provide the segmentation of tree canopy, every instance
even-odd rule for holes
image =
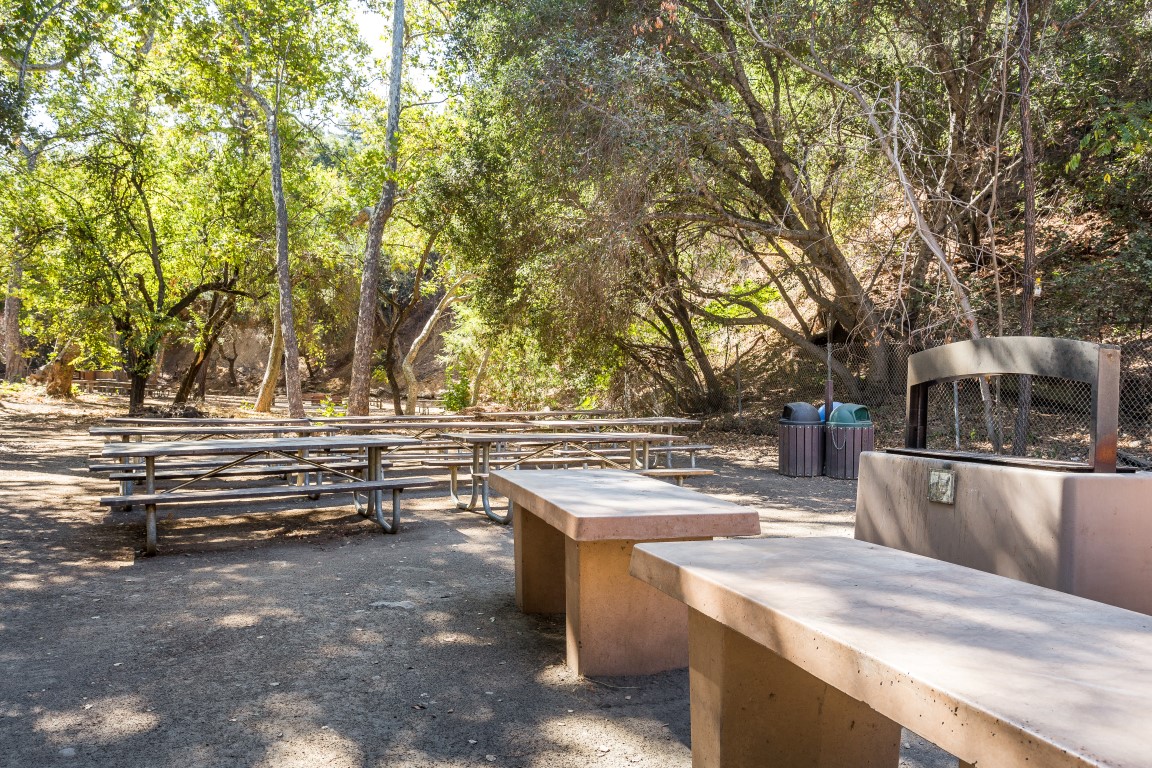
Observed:
[[[61,358],[85,366],[123,368],[142,392],[167,349],[193,349],[201,367],[226,334],[281,325],[289,376],[304,375],[309,385],[349,378],[356,327],[370,350],[374,385],[390,392],[396,409],[421,386],[416,360],[434,353],[441,388],[459,406],[486,396],[525,406],[635,397],[684,412],[718,412],[732,406],[733,376],[782,354],[823,364],[829,340],[849,351],[831,362],[840,385],[855,398],[893,398],[900,353],[959,338],[1029,332],[1099,340],[1140,338],[1151,318],[1152,27],[1145,4],[1128,0],[924,1],[650,0],[409,1],[398,28],[403,67],[369,59],[365,36],[390,38],[388,3],[370,17],[347,0],[152,4],[3,0],[0,33],[0,278],[5,290],[4,365],[9,378]],[[362,267],[379,250],[379,275]],[[200,367],[184,371],[189,389]]]

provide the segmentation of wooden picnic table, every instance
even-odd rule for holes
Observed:
[[[156,494],[156,465],[158,459],[189,457],[224,456],[238,457],[231,461],[208,467],[177,486],[159,492],[163,495],[178,494],[194,484],[214,477],[226,470],[265,455],[276,456],[314,467],[317,472],[317,483],[321,483],[324,474],[355,480],[354,476],[334,466],[326,454],[346,449],[366,450],[367,456],[365,479],[369,482],[381,480],[381,453],[386,448],[419,442],[414,438],[399,436],[310,436],[297,438],[234,439],[193,441],[131,442],[105,444],[101,454],[104,458],[125,461],[142,460],[144,467],[146,526],[146,551],[150,554],[156,552],[156,501],[150,503],[146,500]],[[377,489],[366,493],[368,511],[380,521],[384,519],[381,494]],[[320,455],[308,455],[318,451]]]
[[[565,613],[567,626],[567,664],[579,675],[647,674],[680,667],[688,664],[688,611],[685,606],[629,576],[632,549],[637,542],[700,539],[761,533],[756,510],[629,472],[617,470],[539,471],[497,471],[492,474],[493,488],[509,498],[514,517],[513,530],[517,606],[526,613]]]
[[[489,479],[492,446],[499,444],[521,444],[533,449],[507,466],[512,469],[521,464],[552,452],[557,448],[571,446],[600,462],[619,469],[649,469],[650,446],[655,442],[666,443],[686,440],[684,436],[635,432],[556,432],[550,433],[528,432],[445,432],[438,436],[468,446],[472,449],[471,498],[466,503],[456,495],[454,487],[449,489],[452,499],[459,509],[475,510],[481,504],[485,516],[504,525],[511,521],[511,510],[503,516],[492,511],[489,495]],[[630,452],[627,467],[592,447],[596,443],[626,444]]]
[[[335,427],[323,425],[310,425],[306,423],[272,424],[268,425],[196,424],[169,426],[126,426],[116,425],[91,427],[89,431],[91,435],[109,438],[118,438],[125,443],[135,438],[140,441],[150,437],[175,439],[190,438],[249,436],[265,434],[272,434],[278,437],[287,432],[307,434],[324,433],[333,433],[337,431]]]

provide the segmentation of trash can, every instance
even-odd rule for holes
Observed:
[[[824,475],[836,479],[857,479],[859,472],[859,459],[861,452],[874,450],[875,442],[875,427],[871,420],[867,407],[858,404],[846,403],[834,409],[825,426],[824,447]]]
[[[823,436],[824,429],[817,409],[808,403],[800,402],[786,404],[779,422],[779,472],[783,475],[793,477],[810,477],[819,476],[822,470],[824,441]]]

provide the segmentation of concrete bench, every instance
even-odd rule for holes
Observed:
[[[503,470],[491,473],[492,489],[508,497],[512,508],[517,606],[526,613],[566,613],[567,632],[566,658],[569,667],[581,675],[647,674],[687,665],[687,608],[628,575],[632,546],[641,541],[707,539],[717,536],[757,535],[760,531],[758,514],[753,510],[631,472],[618,470],[550,470],[516,471]]]
[[[632,558],[632,574],[690,608],[691,741],[694,767],[809,766],[816,768],[897,768],[902,725],[960,758],[960,767],[1047,768],[1152,765],[1152,617],[940,561],[846,538],[802,538],[638,545]]]

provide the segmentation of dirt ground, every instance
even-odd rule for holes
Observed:
[[[89,424],[120,409],[119,402],[91,396],[74,407],[0,400],[0,766],[7,768],[65,765],[117,768],[228,766],[321,767],[517,766],[559,768],[690,765],[687,672],[633,678],[579,679],[564,668],[564,617],[521,615],[513,603],[512,531],[472,513],[454,511],[442,489],[407,498],[401,534],[389,537],[336,501],[220,517],[179,516],[160,525],[161,556],[139,557],[144,529],[139,511],[110,514],[95,501],[114,486],[86,472],[86,456],[100,445],[86,431]],[[855,483],[778,476],[772,440],[716,432],[700,436],[718,447],[701,463],[718,471],[693,487],[758,510],[766,536],[851,535]],[[955,766],[955,760],[906,731],[901,765],[918,768]]]

